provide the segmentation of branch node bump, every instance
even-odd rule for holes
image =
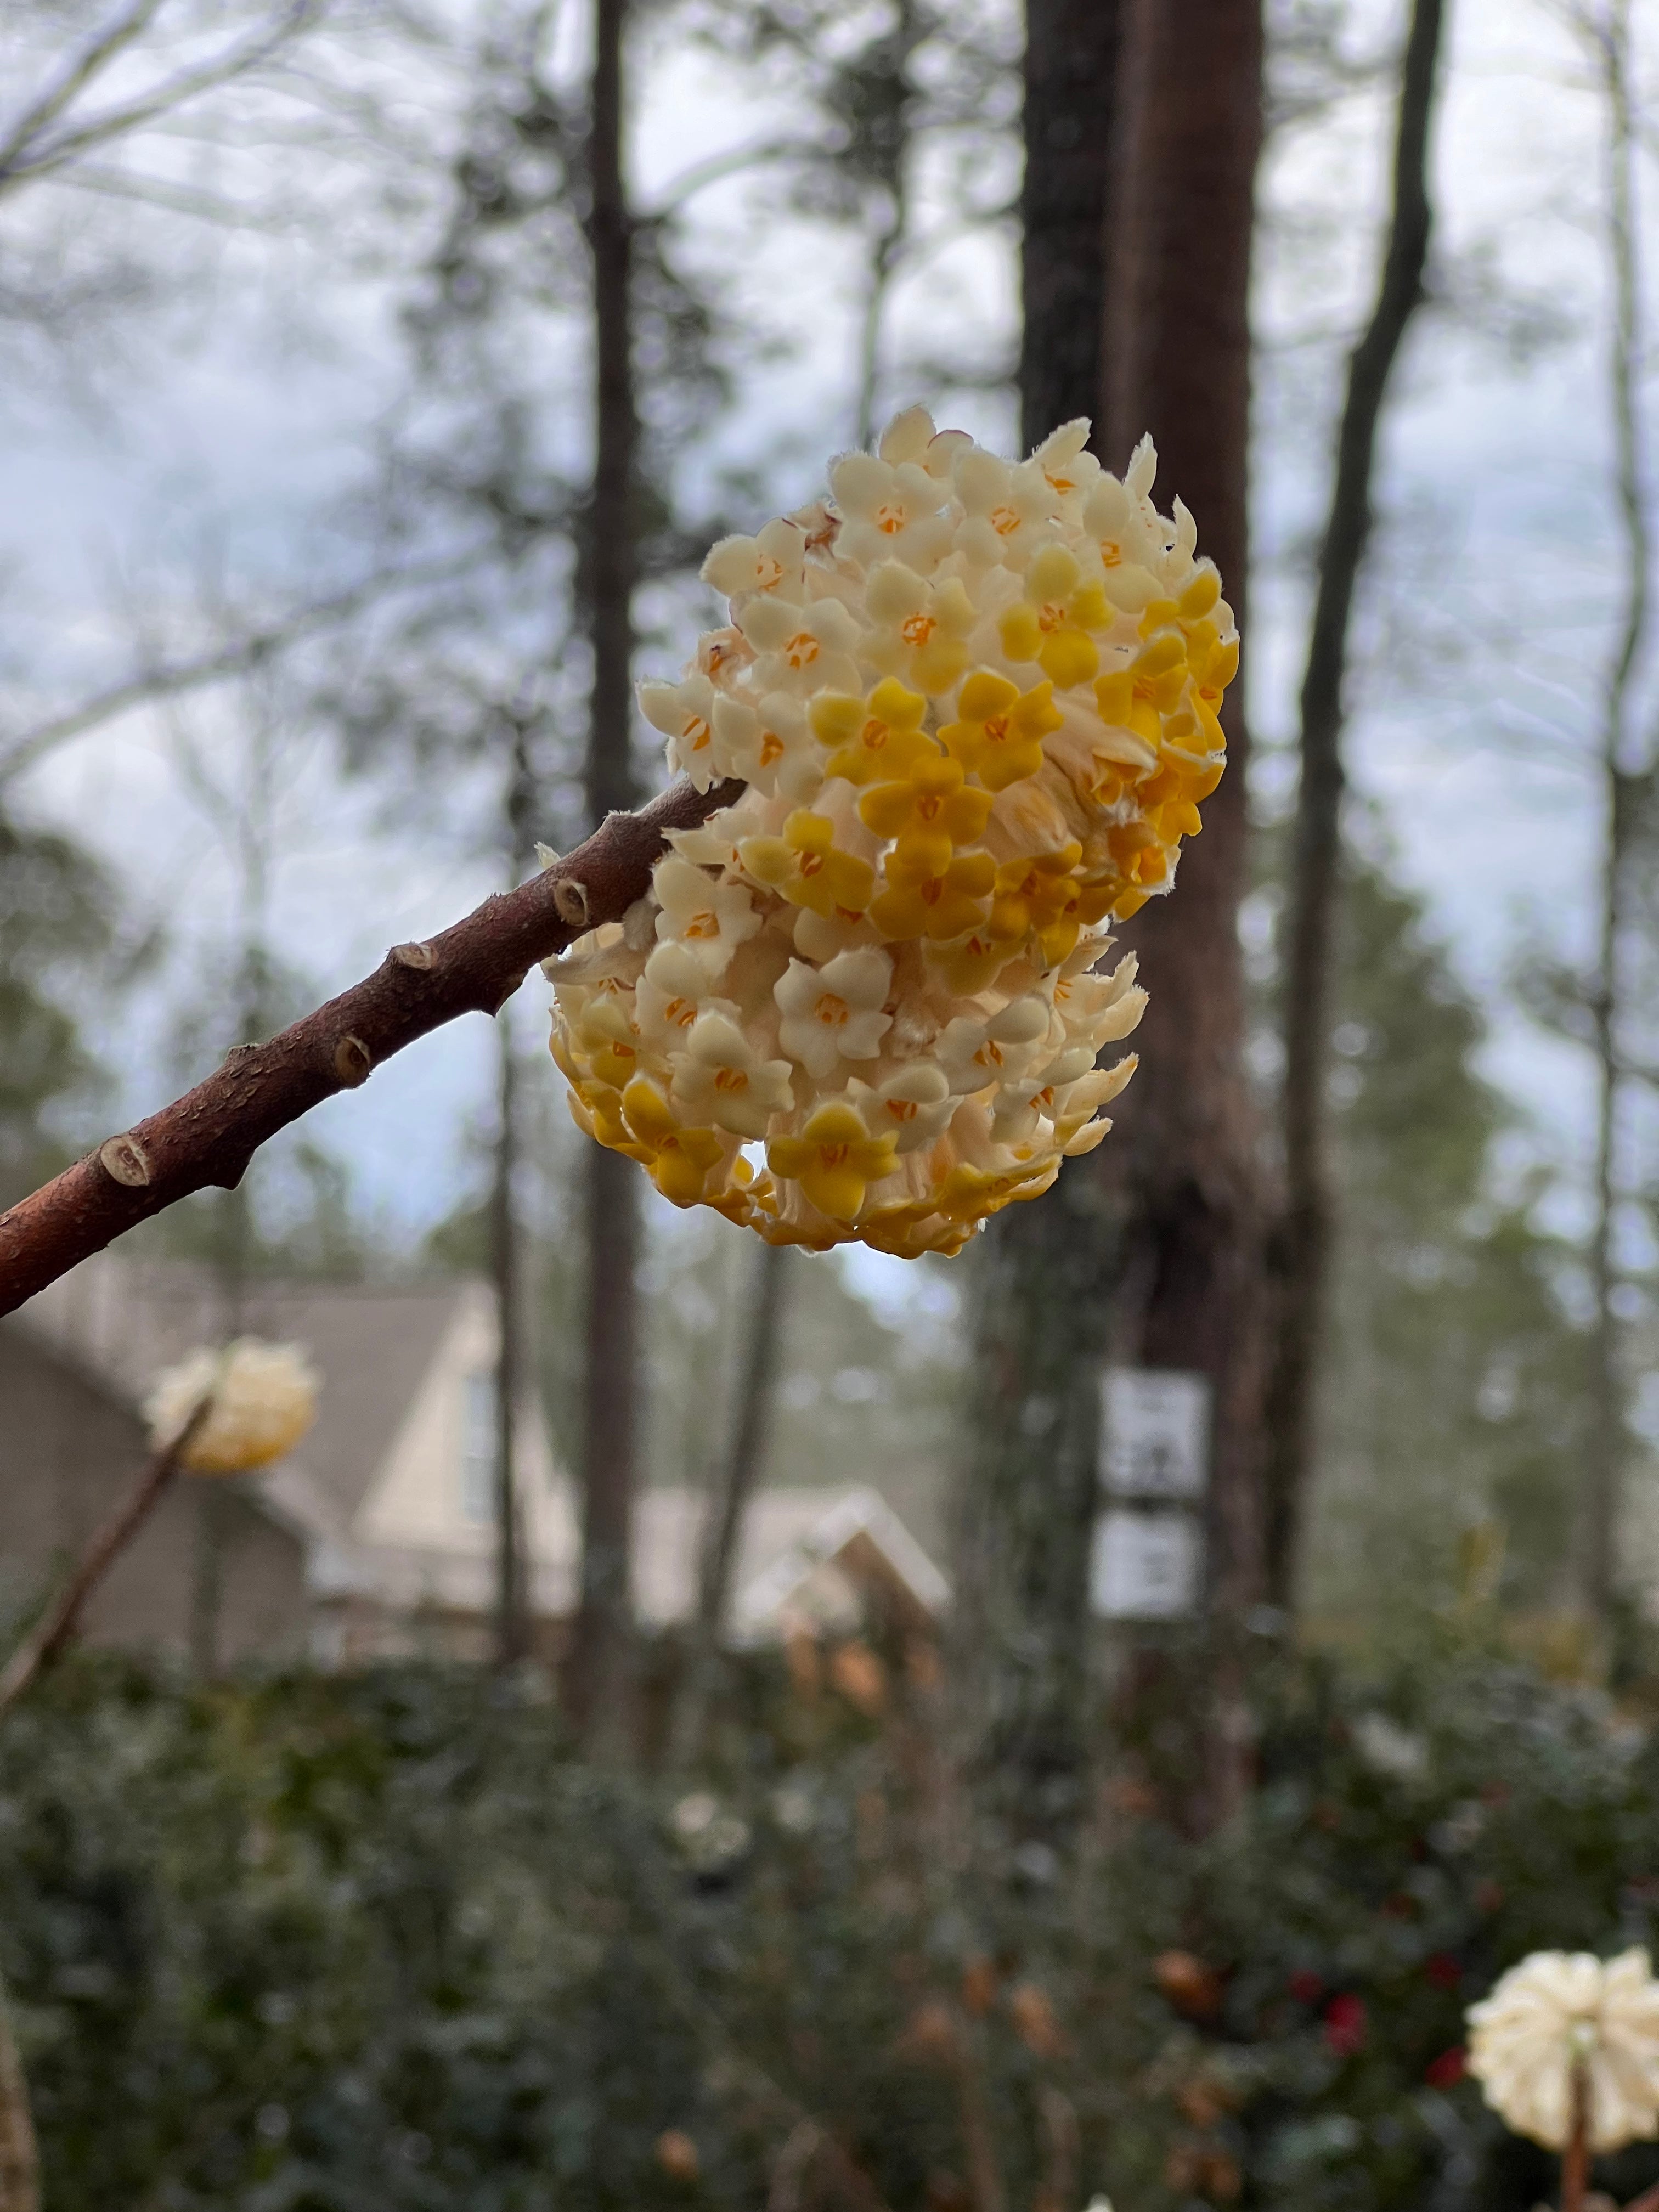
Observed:
[[[106,1172],[117,1182],[129,1188],[146,1188],[151,1182],[151,1164],[143,1147],[131,1133],[123,1133],[106,1139],[99,1148],[98,1158]]]
[[[423,941],[410,941],[394,945],[391,950],[390,957],[396,964],[416,971],[428,971],[434,966],[434,956],[430,944]]]
[[[586,929],[589,923],[590,913],[588,890],[585,883],[573,878],[560,880],[554,888],[554,903],[560,916],[571,926]]]
[[[499,1013],[501,1009],[522,986],[528,970],[521,970],[507,978],[492,1013]]]
[[[372,1070],[373,1061],[369,1050],[360,1037],[349,1034],[341,1037],[336,1046],[333,1059],[334,1070],[340,1081],[348,1087],[355,1087],[365,1081]]]

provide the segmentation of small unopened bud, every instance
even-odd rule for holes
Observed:
[[[562,857],[556,848],[538,841],[534,847],[539,868],[544,872],[557,864]]]
[[[354,1035],[347,1034],[337,1042],[333,1059],[335,1073],[342,1083],[349,1087],[355,1087],[366,1080],[373,1067],[372,1055],[364,1042]]]
[[[151,1179],[151,1167],[145,1152],[135,1138],[127,1133],[110,1138],[100,1147],[98,1158],[106,1172],[118,1183],[127,1188],[142,1188],[149,1185]]]
[[[421,941],[412,941],[393,945],[389,957],[396,964],[417,971],[429,970],[433,967],[434,956],[430,944]]]
[[[586,927],[589,919],[589,903],[587,889],[585,884],[575,878],[564,878],[555,885],[554,900],[556,909],[562,919],[574,927]]]

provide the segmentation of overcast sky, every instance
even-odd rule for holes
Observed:
[[[1522,361],[1467,314],[1438,308],[1415,332],[1385,440],[1382,547],[1364,618],[1366,657],[1351,744],[1356,787],[1389,828],[1401,871],[1427,893],[1461,969],[1492,1006],[1491,1068],[1538,1115],[1541,1143],[1571,1154],[1585,1126],[1589,1071],[1507,1010],[1503,981],[1527,932],[1582,951],[1588,939],[1600,815],[1583,763],[1616,590],[1596,212],[1599,113],[1565,35],[1528,0],[1454,0],[1452,56],[1437,139],[1438,243],[1456,295],[1496,290],[1488,323],[1557,318],[1567,332]],[[120,216],[135,242],[153,221],[210,289],[101,340],[82,389],[59,372],[12,381],[0,404],[8,497],[0,521],[16,623],[0,675],[0,741],[127,664],[133,623],[175,616],[212,550],[228,582],[284,589],[350,568],[334,508],[362,476],[375,427],[398,389],[400,273],[369,277],[356,262],[357,189],[344,165],[323,184],[349,216],[307,239],[198,239],[176,217]],[[1341,335],[1364,309],[1387,151],[1388,110],[1364,93],[1273,147],[1263,185],[1277,226],[1261,256],[1258,322],[1272,349],[1262,373],[1255,486],[1260,574],[1248,664],[1264,805],[1282,798],[1306,597],[1296,556],[1319,517]],[[178,774],[178,720],[140,712],[68,746],[29,775],[20,796],[41,818],[65,820],[119,866],[142,911],[165,915],[173,945],[143,1006],[96,1040],[123,1079],[123,1112],[136,1115],[172,1089],[164,1033],[202,944],[224,930],[234,891],[222,847]],[[792,344],[787,359],[745,361],[743,404],[714,434],[721,456],[777,453],[775,505],[796,502],[852,428],[857,265],[848,241],[786,217],[754,179],[722,185],[700,199],[698,259],[725,270],[730,301]],[[441,927],[494,885],[488,866],[446,840],[387,830],[380,794],[342,785],[325,752],[308,741],[284,751],[273,904],[283,947],[326,992],[353,980],[394,940]],[[319,1134],[351,1158],[368,1202],[413,1233],[450,1207],[465,1175],[463,1129],[488,1113],[492,1048],[484,1023],[470,1020],[438,1033],[313,1118]],[[1012,337],[1017,241],[1007,231],[955,235],[953,207],[930,191],[920,227],[942,240],[902,287],[890,322],[886,400],[933,397],[905,382],[904,360],[949,351],[983,362]],[[639,191],[648,203],[689,163],[791,125],[787,113],[733,85],[709,58],[654,51],[635,144]],[[238,702],[228,693],[192,703],[187,725],[208,756],[234,768]],[[945,417],[1006,445],[1013,410],[1002,394],[955,395]],[[437,70],[406,88],[410,125],[440,145],[453,125]],[[47,186],[0,228],[58,221]],[[532,981],[519,1009],[526,1036],[543,1031],[544,993]],[[253,152],[241,179],[254,198],[273,187]],[[575,386],[570,361],[550,366],[550,388]]]

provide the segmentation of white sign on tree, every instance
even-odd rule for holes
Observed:
[[[1154,1620],[1188,1617],[1200,1608],[1205,1550],[1198,1517],[1185,1506],[1202,1498],[1207,1486],[1211,1392],[1207,1378],[1197,1373],[1114,1368],[1103,1374],[1099,1473],[1102,1488],[1115,1503],[1097,1519],[1091,1563],[1091,1602],[1096,1613],[1108,1619]]]
[[[1100,1470],[1106,1492],[1114,1497],[1178,1499],[1200,1498],[1207,1486],[1210,1394],[1208,1379],[1198,1373],[1113,1368],[1103,1374]]]
[[[1187,1618],[1197,1609],[1201,1583],[1202,1541],[1194,1516],[1185,1512],[1153,1512],[1115,1507],[1099,1516],[1096,1523],[1091,1565],[1091,1600],[1093,1611],[1110,1620],[1154,1620]]]

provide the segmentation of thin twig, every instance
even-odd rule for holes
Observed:
[[[157,0],[137,0],[125,13],[96,33],[86,47],[72,58],[55,83],[48,86],[11,125],[0,144],[0,186],[33,138],[67,109],[83,89],[128,43],[139,35],[156,10]]]
[[[14,1654],[0,1676],[0,1719],[23,1696],[38,1675],[58,1657],[74,1633],[88,1599],[147,1519],[173,1478],[189,1444],[206,1419],[212,1404],[212,1392],[207,1392],[169,1442],[154,1453],[133,1485],[97,1529],[56,1601]]]
[[[0,1981],[0,2212],[39,2212],[38,2152],[27,2081],[11,2023],[8,1997],[3,1984]]]
[[[345,623],[375,600],[400,591],[450,580],[477,564],[477,552],[471,550],[440,559],[379,571],[337,592],[293,608],[272,621],[201,654],[179,660],[157,662],[24,732],[0,750],[0,786],[58,747],[137,707],[252,672],[314,632]]]
[[[395,946],[374,974],[265,1043],[235,1048],[222,1066],[184,1097],[101,1146],[0,1218],[0,1316],[9,1311],[137,1223],[206,1187],[236,1188],[258,1148],[325,1098],[357,1085],[392,1054],[469,1011],[493,1016],[537,963],[563,950],[592,927],[618,919],[647,890],[667,832],[695,826],[738,796],[743,786],[728,781],[701,793],[683,780],[637,813],[612,815],[575,853],[510,892],[490,899],[434,939]]]
[[[95,116],[32,150],[27,137],[15,131],[0,166],[0,192],[15,188],[34,178],[49,175],[90,149],[143,126],[202,94],[250,73],[305,27],[313,12],[314,0],[294,0],[276,22],[208,63],[182,72],[137,99]]]

